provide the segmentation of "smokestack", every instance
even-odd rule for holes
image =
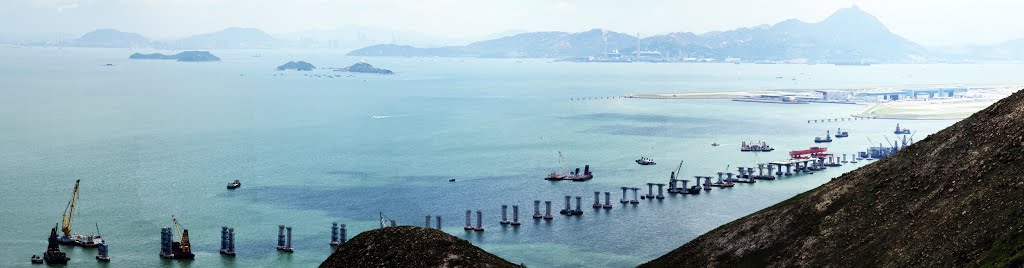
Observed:
[[[590,165],[585,165],[584,171],[584,175],[590,175],[589,166]]]

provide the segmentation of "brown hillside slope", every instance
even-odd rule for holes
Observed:
[[[1024,92],[1018,92],[962,121],[923,140],[891,157],[868,165],[843,175],[815,189],[717,228],[641,267],[779,267],[792,266],[815,267],[969,267],[974,266],[1019,267],[1024,263],[1024,125]]]
[[[340,246],[320,267],[413,267],[418,268],[447,267],[520,267],[501,258],[482,250],[466,241],[435,229],[428,229],[410,226],[400,226],[373,230],[361,233]]]

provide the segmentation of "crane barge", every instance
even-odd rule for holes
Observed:
[[[60,227],[61,235],[57,237],[57,243],[65,245],[78,246],[89,248],[95,248],[104,243],[100,235],[87,235],[73,234],[71,228],[77,212],[77,201],[79,197],[79,192],[80,180],[76,180],[71,197],[61,217],[61,223]]]
[[[171,228],[165,227],[161,229],[161,248],[160,257],[167,259],[194,259],[194,254],[192,253],[189,238],[188,229],[181,228],[173,214],[172,216],[172,222],[174,226],[174,230],[172,233]],[[173,236],[177,234],[179,241],[174,241]]]

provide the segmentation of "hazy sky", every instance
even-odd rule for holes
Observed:
[[[460,39],[471,39],[511,30],[546,31],[580,31],[596,28],[647,35],[680,31],[703,32],[774,23],[790,18],[813,22],[821,20],[837,9],[855,4],[876,16],[895,33],[927,46],[949,46],[996,43],[1004,40],[1024,38],[1024,0],[701,0],[697,1],[527,0],[492,1],[480,0],[245,0],[0,0],[0,35],[9,38],[52,38],[59,32],[77,35],[98,28],[110,28],[139,33],[155,39],[169,39],[231,27],[256,27],[275,35],[311,29],[328,29],[348,25],[372,26]]]

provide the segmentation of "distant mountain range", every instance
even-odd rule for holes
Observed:
[[[626,55],[640,51],[653,52],[649,55],[672,59],[695,58],[741,58],[745,60],[770,60],[774,61],[800,59],[813,61],[856,62],[887,62],[916,60],[926,56],[927,52],[923,47],[892,33],[873,16],[856,7],[840,9],[822,22],[810,23],[794,20],[788,20],[776,24],[699,34],[682,32],[653,36],[641,39],[626,34],[598,29],[577,33],[553,32],[535,32],[473,43],[466,46],[456,46],[433,48],[419,48],[395,45],[375,45],[349,52],[354,56],[438,56],[551,58],[601,57],[607,52],[617,51]]]
[[[118,48],[149,48],[174,49],[229,49],[252,48],[272,48],[289,46],[288,42],[273,37],[258,29],[250,28],[228,28],[217,32],[201,34],[176,40],[162,41],[154,41],[137,33],[123,32],[113,29],[99,29],[85,34],[80,38],[68,41],[62,44],[66,46]]]
[[[787,20],[775,24],[704,33],[680,32],[651,36],[641,39],[629,34],[600,29],[575,33],[563,32],[528,32],[516,31],[493,35],[495,38],[459,46],[445,46],[449,44],[463,44],[457,40],[373,27],[349,26],[326,30],[314,30],[273,36],[254,28],[228,28],[220,31],[196,35],[175,40],[153,40],[137,33],[123,32],[113,29],[98,29],[73,40],[60,42],[65,46],[122,48],[150,48],[184,50],[191,49],[255,49],[323,47],[341,49],[363,47],[347,53],[352,56],[403,56],[514,58],[549,58],[578,61],[682,61],[713,59],[719,61],[778,62],[845,63],[1010,61],[1024,59],[1024,39],[987,46],[974,46],[952,49],[934,48],[930,50],[891,32],[875,17],[856,7],[839,9],[823,21],[812,23],[795,20]]]

